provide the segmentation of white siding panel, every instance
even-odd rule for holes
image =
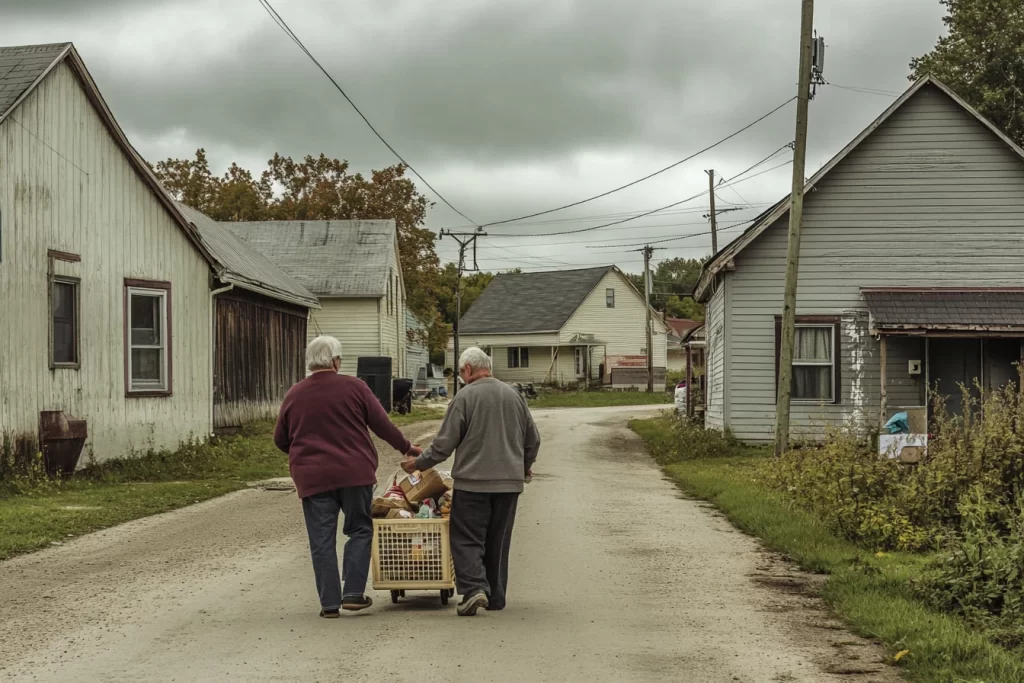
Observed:
[[[707,393],[705,421],[706,427],[721,431],[725,429],[725,412],[724,385],[726,376],[725,367],[725,307],[728,303],[723,285],[720,280],[715,286],[715,290],[707,305],[706,342],[706,387]]]
[[[859,288],[890,286],[1024,286],[1024,164],[1004,144],[936,88],[925,87],[834,169],[806,199],[796,314],[841,316],[842,388],[840,405],[794,405],[791,419],[794,435],[820,439],[826,425],[877,424],[880,398],[878,343],[868,335],[868,313]],[[730,279],[729,320],[732,331],[728,376],[731,392],[728,424],[738,437],[753,441],[769,441],[773,434],[775,358],[774,317],[782,309],[788,216],[784,216],[735,258],[737,269],[725,276]],[[888,389],[890,407],[920,404],[923,379],[908,376],[907,361],[924,357],[920,340],[889,341]]]
[[[211,432],[211,354],[209,268],[115,143],[68,65],[59,65],[0,128],[0,213],[2,217],[2,260],[0,264],[0,384],[0,430],[35,434],[40,410],[61,410],[88,421],[89,438],[85,449],[98,460],[149,448],[173,448],[191,437],[203,438]],[[124,278],[171,281],[173,396],[158,398],[126,398],[124,376]],[[48,248],[81,255],[81,263],[55,262],[55,274],[80,277],[80,370],[49,369],[49,326],[47,273]]]
[[[320,298],[321,310],[311,310],[307,334],[310,339],[320,335],[328,335],[337,338],[342,344],[343,357],[341,370],[343,374],[356,376],[358,356],[380,356],[380,318],[378,312],[378,303],[382,304],[383,300],[368,298]]]
[[[390,292],[390,296],[386,296],[381,301],[381,325],[382,339],[380,355],[393,357],[393,368],[395,375],[403,377],[407,376],[405,368],[405,348],[407,340],[405,334],[405,295],[404,282],[401,276],[397,253],[397,241],[391,247],[389,258],[389,279],[390,285],[386,291]]]

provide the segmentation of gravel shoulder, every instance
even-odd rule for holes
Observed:
[[[544,443],[534,479],[521,502],[513,550],[509,609],[462,620],[430,593],[393,607],[382,592],[372,610],[335,621],[319,620],[299,503],[293,491],[253,489],[76,539],[67,544],[0,564],[0,679],[51,681],[229,680],[246,681],[658,681],[854,681],[898,681],[874,645],[845,633],[811,596],[812,580],[770,555],[699,502],[682,499],[644,454],[639,439],[625,428],[628,418],[650,409],[602,408],[536,411]],[[428,440],[437,424],[423,423],[405,429],[413,440]],[[401,458],[383,447],[380,479],[391,473]]]

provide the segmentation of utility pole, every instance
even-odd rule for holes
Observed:
[[[455,289],[456,299],[456,315],[453,327],[453,363],[455,371],[453,382],[453,397],[457,395],[459,388],[458,367],[460,355],[461,290],[461,286],[463,274],[466,270],[466,250],[472,246],[473,267],[469,270],[478,271],[476,252],[476,241],[478,237],[487,236],[480,229],[471,233],[458,233],[442,230],[439,235],[439,239],[449,236],[459,244],[459,254],[457,268],[457,277]]]
[[[652,312],[650,302],[651,286],[650,259],[654,249],[648,245],[643,246],[644,266],[645,299],[646,309],[646,338],[647,392],[652,394],[654,390],[653,339],[653,329]]]
[[[712,255],[718,254],[717,225],[717,215],[715,203],[716,198],[715,193],[715,184],[714,182],[715,170],[708,170],[707,173],[709,177],[710,201],[710,217],[712,248]]]
[[[777,456],[789,449],[790,409],[792,381],[792,366],[795,338],[795,313],[804,195],[809,100],[812,77],[813,25],[814,0],[802,0],[798,93],[795,142],[784,298],[779,359],[775,435],[775,452]]]

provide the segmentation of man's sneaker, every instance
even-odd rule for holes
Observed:
[[[460,616],[475,616],[480,608],[487,608],[489,603],[487,595],[482,592],[478,592],[464,598],[457,608],[457,614]]]
[[[321,610],[319,616],[323,618],[332,619],[336,619],[340,617],[340,613],[338,609],[333,609],[331,610]]]
[[[352,596],[343,598],[342,609],[349,611],[358,611],[366,609],[372,606],[372,599],[366,596]]]

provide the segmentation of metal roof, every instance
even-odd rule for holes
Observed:
[[[218,277],[221,281],[283,301],[311,308],[319,308],[318,299],[301,284],[220,224],[201,212],[178,202],[177,207],[196,229],[205,246],[221,266]]]
[[[393,249],[397,249],[395,221],[391,220],[337,220],[333,221],[287,221],[225,222],[221,224],[264,256],[318,297],[378,298],[386,295],[390,258]]]
[[[597,268],[527,273],[498,274],[460,320],[460,334],[532,333],[559,331],[579,306],[614,266],[605,266]]]
[[[874,332],[911,334],[932,331],[963,331],[990,332],[1024,330],[1024,288],[888,288],[884,289],[868,288],[862,290],[871,315],[871,327]]]

